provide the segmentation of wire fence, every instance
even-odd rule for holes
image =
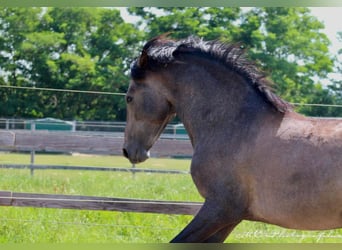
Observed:
[[[52,88],[32,87],[18,86],[4,85],[0,85],[0,88],[17,89],[28,90],[39,91],[43,91],[64,92],[76,93],[93,94],[108,95],[125,96],[126,94],[127,93],[115,92],[93,91],[78,90],[72,89],[60,89]],[[295,106],[302,106],[323,107],[329,107],[342,108],[342,104],[332,104],[302,103],[293,103],[289,103]]]
[[[17,86],[5,85],[0,85],[0,88],[17,89],[27,90],[40,91],[46,91],[61,92],[78,93],[91,94],[110,95],[124,96],[126,95],[125,93],[113,92],[94,91],[77,90],[71,89],[60,89],[52,88],[34,87]]]

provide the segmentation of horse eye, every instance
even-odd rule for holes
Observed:
[[[126,102],[128,103],[132,102],[133,98],[134,97],[128,96],[126,98]]]

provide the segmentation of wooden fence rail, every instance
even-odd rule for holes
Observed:
[[[126,199],[122,198],[97,197],[89,196],[63,195],[42,194],[32,193],[19,193],[8,191],[0,191],[0,206],[30,207],[49,208],[75,209],[84,210],[99,210],[110,211],[133,212],[153,213],[172,214],[195,215],[201,207],[203,203],[197,202],[162,201],[152,200]]]
[[[119,167],[98,167],[78,166],[74,166],[52,165],[44,165],[18,164],[0,164],[0,169],[3,168],[12,169],[10,168],[17,169],[30,169],[31,171],[36,170],[46,170],[50,169],[57,170],[66,170],[89,171],[105,171],[120,172],[143,173],[154,173],[177,174],[189,174],[189,171],[174,170],[160,169],[135,168]]]

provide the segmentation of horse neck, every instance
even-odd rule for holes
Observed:
[[[224,66],[208,60],[202,59],[200,63],[194,64],[188,67],[180,65],[174,68],[173,81],[177,86],[175,91],[176,95],[174,103],[177,114],[186,127],[192,141],[193,145],[202,140],[207,140],[208,136],[218,137],[222,134],[222,130],[228,130],[232,133],[245,133],[244,128],[248,129],[259,121],[261,117],[270,114],[270,105],[266,103],[256,89],[241,76],[229,70]]]

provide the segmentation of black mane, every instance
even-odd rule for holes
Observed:
[[[285,112],[292,107],[291,105],[273,93],[270,88],[272,82],[266,79],[265,74],[261,71],[249,60],[245,56],[244,49],[238,44],[225,43],[218,40],[206,41],[198,37],[194,36],[179,40],[172,40],[164,36],[159,36],[146,43],[139,58],[134,62],[131,68],[131,75],[133,79],[143,78],[145,70],[154,70],[175,61],[175,57],[181,53],[201,53],[220,61],[227,66],[227,67],[241,75],[251,84],[280,112]]]

